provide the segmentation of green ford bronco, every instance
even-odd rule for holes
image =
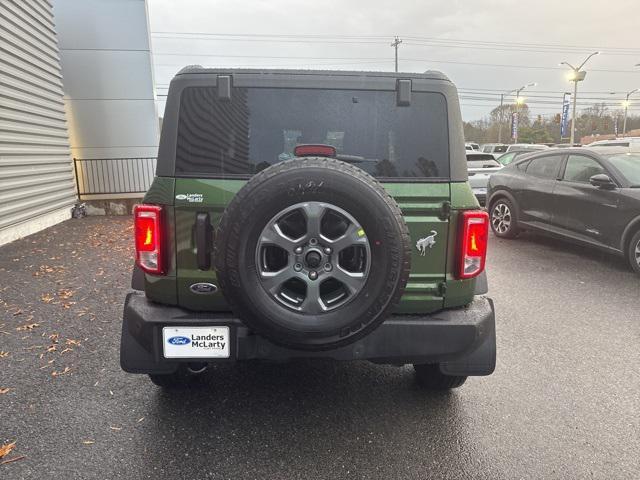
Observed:
[[[121,346],[121,366],[127,372],[148,374],[154,383],[167,387],[187,384],[215,362],[254,360],[282,361],[314,357],[414,366],[418,383],[429,389],[447,389],[460,386],[469,375],[489,375],[494,371],[496,352],[494,311],[484,271],[488,235],[488,216],[480,209],[469,185],[461,116],[456,88],[443,74],[434,71],[422,74],[277,70],[238,70],[186,67],[173,78],[169,89],[154,180],[142,203],[134,209],[136,256],[131,292],[125,300]]]

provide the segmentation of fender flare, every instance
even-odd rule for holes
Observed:
[[[513,195],[510,191],[503,189],[499,189],[493,192],[492,192],[490,196],[487,200],[486,205],[487,210],[490,210],[492,204],[495,198],[503,196],[507,198],[512,204],[515,208],[518,215],[520,214],[519,210],[519,206]]]
[[[625,228],[621,237],[620,245],[620,249],[626,256],[626,249],[627,243],[630,239],[633,234],[640,228],[640,215],[638,215],[629,222]]]

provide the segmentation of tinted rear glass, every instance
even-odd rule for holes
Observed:
[[[292,158],[295,146],[299,144],[328,144],[336,147],[339,158],[350,162],[377,177],[410,178],[424,177],[449,178],[449,158],[446,102],[444,96],[436,93],[412,92],[411,105],[406,107],[396,106],[396,91],[382,91],[256,88],[234,88],[231,101],[218,99],[216,89],[211,87],[191,87],[184,90],[181,97],[176,156],[176,174],[187,176],[244,176],[256,173],[275,163]]]
[[[604,143],[598,143],[591,145],[589,145],[590,148],[595,147],[629,147],[629,142],[608,142]]]
[[[472,155],[467,155],[467,161],[494,161],[495,159],[494,155],[488,154],[485,155],[481,154],[474,154]]]
[[[562,158],[560,155],[553,155],[533,159],[528,165],[526,172],[532,175],[543,178],[556,178]]]

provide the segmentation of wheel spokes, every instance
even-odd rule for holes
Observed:
[[[337,253],[349,247],[367,244],[367,240],[363,229],[354,224],[350,224],[345,233],[336,239],[332,240],[323,237],[324,241],[329,244],[332,249]]]
[[[508,207],[502,203],[498,203],[493,210],[491,218],[491,221],[494,228],[498,233],[505,233],[509,230],[511,221],[511,213]]]
[[[352,295],[359,291],[363,286],[366,280],[364,273],[358,272],[350,272],[337,265],[334,271],[328,276],[338,281],[346,288],[350,295]]]
[[[281,304],[303,314],[316,315],[338,308],[360,293],[367,279],[371,262],[371,253],[369,243],[362,227],[347,211],[327,203],[310,201],[290,206],[273,217],[266,225],[260,235],[256,249],[256,267],[261,285],[268,294]],[[346,250],[350,248],[357,249],[352,252]]]
[[[296,247],[296,242],[292,239],[286,236],[282,231],[276,222],[272,222],[262,233],[260,239],[260,244],[268,244],[275,245],[287,251],[291,250]]]
[[[306,289],[306,296],[304,300],[301,305],[301,310],[307,313],[313,314],[317,314],[321,313],[327,309],[321,299],[320,292],[320,282],[315,281],[313,282],[307,282]]]
[[[322,204],[317,202],[310,202],[302,205],[301,209],[306,220],[306,239],[313,238],[317,239],[320,235],[321,225],[321,220],[327,208]]]
[[[274,272],[260,272],[260,274],[263,286],[271,293],[276,294],[280,291],[282,284],[291,279],[295,277],[297,272],[293,271],[291,267],[288,265],[280,271]]]

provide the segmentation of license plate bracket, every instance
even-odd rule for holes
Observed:
[[[171,326],[162,328],[163,357],[170,359],[201,359],[206,358],[213,359],[218,358],[222,359],[230,357],[231,332],[229,326],[199,326],[195,327],[183,326]]]

